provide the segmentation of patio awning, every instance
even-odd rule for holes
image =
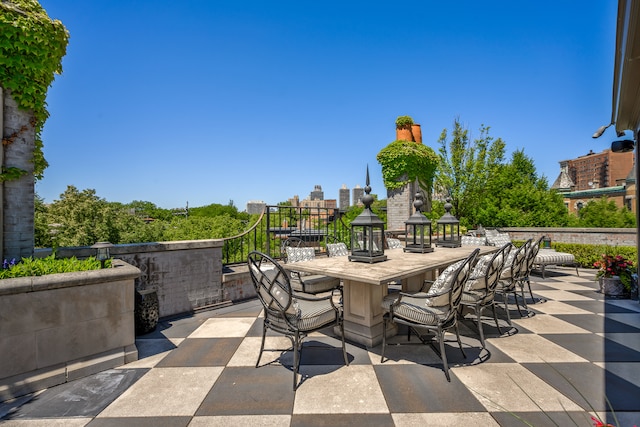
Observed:
[[[612,123],[615,123],[616,131],[621,132],[627,130],[638,130],[640,126],[640,0],[619,0],[618,7],[613,88]]]

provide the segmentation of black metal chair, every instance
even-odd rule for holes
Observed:
[[[293,390],[297,390],[300,358],[304,338],[309,334],[332,325],[339,327],[345,365],[349,365],[344,338],[343,316],[341,308],[335,303],[333,293],[320,297],[312,297],[294,293],[291,287],[289,276],[280,264],[266,254],[253,250],[248,256],[248,262],[249,270],[257,295],[263,306],[264,312],[263,331],[260,351],[256,365],[258,368],[264,348],[267,329],[284,335],[291,340],[294,355],[293,370]]]
[[[532,242],[526,256],[525,268],[518,283],[521,289],[521,292],[524,303],[525,308],[527,308],[527,304],[526,299],[524,293],[524,289],[525,281],[527,285],[529,293],[531,297],[532,303],[536,303],[535,299],[532,293],[530,281],[530,276],[536,257],[539,252],[541,243],[544,236],[540,236],[537,240]]]
[[[466,307],[473,310],[476,316],[482,349],[485,345],[484,333],[482,323],[482,313],[485,307],[491,307],[496,325],[500,334],[502,334],[496,313],[495,302],[495,293],[499,278],[505,262],[512,245],[509,243],[504,245],[496,252],[479,257],[471,272],[463,293],[461,303],[461,310]]]
[[[324,275],[310,274],[295,271],[291,271],[290,276],[292,288],[296,291],[311,294],[316,294],[331,291],[340,286],[340,279]],[[315,257],[315,250],[304,246],[304,242],[300,239],[295,237],[290,237],[282,243],[281,252],[285,263],[292,263],[313,260]]]
[[[517,289],[517,285],[523,276],[523,272],[526,268],[526,255],[532,241],[529,238],[520,248],[512,247],[506,260],[499,277],[499,283],[496,289],[496,293],[499,293],[502,297],[507,316],[508,324],[512,325],[508,304],[508,298],[509,294],[513,294],[514,298],[519,314],[523,316],[518,300]]]
[[[480,250],[476,248],[467,258],[455,263],[448,267],[441,273],[428,290],[424,288],[420,292],[412,294],[401,292],[397,294],[397,298],[383,300],[383,309],[389,310],[383,315],[383,331],[386,331],[388,321],[409,326],[409,337],[412,331],[418,336],[423,343],[430,344],[441,357],[446,378],[450,381],[449,371],[444,342],[444,333],[454,327],[459,347],[465,359],[466,357],[460,338],[457,320],[458,307],[461,300],[464,286],[470,274],[471,266]],[[418,331],[434,332],[439,342],[439,350],[433,345],[433,341],[425,339]],[[386,334],[383,333],[381,364],[384,360],[384,355],[386,344]]]

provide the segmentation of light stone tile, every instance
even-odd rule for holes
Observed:
[[[208,319],[189,336],[189,338],[219,338],[244,337],[254,323],[256,319],[255,317],[241,318],[224,318],[221,317],[217,318],[212,318]]]
[[[93,420],[90,418],[48,418],[46,419],[13,420],[0,421],[0,425],[4,427],[83,427]]]
[[[565,282],[544,282],[545,287],[553,288],[560,291],[587,291],[592,290],[594,291],[598,288],[590,282],[581,283],[577,283],[573,280]],[[540,290],[539,292],[543,292],[546,290]],[[534,293],[537,294],[538,292],[534,290]]]
[[[261,342],[261,337],[247,337],[242,342],[226,366],[255,366],[259,354]],[[277,360],[286,349],[291,348],[291,341],[284,336],[278,336],[270,337],[268,336],[265,341],[265,350],[262,354],[260,361],[261,365],[269,364]],[[270,349],[277,349],[283,351],[266,351]]]
[[[392,415],[395,427],[410,427],[421,426],[448,427],[469,426],[498,427],[499,425],[489,413],[483,412],[464,412],[460,413],[396,413]]]
[[[512,321],[515,325],[520,326],[536,334],[552,334],[557,333],[574,334],[589,333],[591,332],[553,316],[543,314],[539,314],[529,318],[512,319]]]
[[[609,319],[640,329],[640,316],[636,313],[597,313],[600,315]]]
[[[212,416],[194,417],[189,424],[189,427],[244,427],[248,426],[257,427],[289,427],[291,420],[291,415],[254,415],[252,416]]]
[[[516,363],[499,363],[497,364],[484,364],[471,367],[453,368],[454,373],[489,411],[501,412],[546,411],[582,411],[581,407],[566,397],[521,365]]]
[[[592,298],[563,290],[538,290],[533,293],[539,296],[541,296],[549,300],[562,301],[593,301],[593,298]]]
[[[533,334],[517,334],[509,337],[490,339],[488,341],[499,350],[503,352],[514,360],[519,363],[538,363],[545,362],[549,363],[558,362],[587,362],[587,360],[540,336]],[[482,364],[481,367],[486,364]]]
[[[372,365],[328,366],[330,365],[319,366],[307,365],[301,367],[301,373],[305,378],[297,390],[294,403],[293,414],[360,413],[388,413],[389,410]]]
[[[102,412],[98,417],[119,417],[192,416],[196,411],[207,394],[223,370],[223,367],[188,367],[184,368],[155,368],[146,374],[128,389]]]
[[[573,306],[559,301],[554,301],[550,300],[543,303],[537,304],[529,305],[529,308],[547,314],[591,314],[591,312]]]
[[[173,350],[169,350],[164,352],[149,356],[127,364],[121,365],[118,369],[143,368],[153,368]]]

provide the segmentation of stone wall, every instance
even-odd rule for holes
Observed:
[[[134,280],[141,274],[138,269],[121,261],[115,260],[113,268],[91,271],[9,279],[0,280],[0,368],[0,401],[26,394],[109,369],[137,360],[138,354],[135,345],[134,316]]]
[[[636,246],[637,242],[637,232],[635,228],[562,228],[540,227],[523,228],[507,227],[502,227],[499,231],[508,232],[512,240],[526,240],[530,238],[537,238],[543,235],[550,237],[553,242],[618,246]]]
[[[405,231],[405,223],[409,217],[413,214],[413,206],[412,204],[414,192],[414,184],[408,184],[401,188],[393,190],[387,190],[387,230],[394,231]]]
[[[155,289],[158,296],[160,317],[167,317],[196,311],[225,301],[222,284],[222,239],[182,241],[169,242],[116,245],[110,251],[112,257],[122,260],[140,269],[141,273],[136,282],[136,290]],[[59,248],[57,254],[61,257],[75,256],[80,258],[95,255],[95,250],[88,247],[76,247],[74,248]],[[47,251],[39,251],[38,256],[46,256]]]

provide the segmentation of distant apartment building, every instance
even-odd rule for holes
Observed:
[[[590,152],[583,156],[569,160],[560,161],[560,174],[551,187],[561,193],[564,199],[565,205],[570,213],[576,213],[590,201],[606,197],[614,201],[618,207],[626,207],[631,211],[635,212],[635,176],[633,152],[615,153],[608,148],[599,153]]]
[[[353,196],[352,197],[353,205],[358,205],[362,204],[362,199],[364,195],[364,190],[360,185],[356,185],[353,189],[352,192]]]
[[[248,201],[246,205],[246,212],[250,214],[261,214],[263,211],[266,205],[266,203],[262,201]]]
[[[339,190],[339,209],[343,211],[346,211],[350,206],[350,192],[346,185],[347,184],[343,184],[341,188]]]

